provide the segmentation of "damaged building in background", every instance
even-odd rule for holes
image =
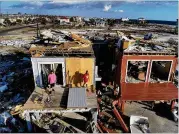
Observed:
[[[115,54],[117,62],[115,69],[114,78],[115,78],[113,82],[110,78],[107,84],[102,83],[97,93],[98,97],[98,102],[99,106],[98,113],[98,120],[97,124],[98,130],[102,133],[118,133],[122,132],[141,133],[150,133],[149,121],[148,117],[130,115],[130,120],[128,120],[130,123],[127,122],[127,118],[125,115],[126,110],[125,112],[125,103],[128,102],[132,103],[133,101],[145,104],[153,110],[155,104],[157,103],[164,102],[170,106],[171,112],[176,111],[176,101],[178,98],[178,90],[174,83],[174,77],[176,70],[178,56],[177,51],[177,45],[170,43],[157,44],[156,42],[142,40],[136,41],[127,45],[124,43],[127,39],[123,33],[118,33],[119,39],[115,49]]]
[[[118,59],[118,63],[116,79],[116,83],[120,86],[121,97],[120,98],[120,103],[123,105],[125,101],[148,101],[152,102],[159,101],[168,101],[172,102],[171,105],[171,109],[178,96],[178,91],[177,87],[173,83],[175,72],[177,64],[177,56],[178,58],[177,50],[177,46],[174,44],[166,44],[168,43],[160,44],[154,43],[150,42],[150,43],[142,41],[140,42],[136,42],[131,45],[127,48],[123,50],[118,53],[119,58]],[[123,47],[122,45],[119,47]],[[125,107],[123,106],[122,109]]]
[[[97,77],[96,70],[94,53],[92,47],[92,43],[88,40],[81,37],[75,34],[70,33],[64,37],[68,36],[71,39],[64,42],[57,41],[51,38],[51,42],[40,44],[42,43],[37,43],[31,46],[30,50],[29,50],[32,56],[31,60],[32,64],[35,85],[35,89],[25,104],[23,108],[24,112],[24,116],[26,119],[29,131],[32,131],[33,123],[49,132],[62,132],[60,133],[69,132],[76,132],[80,133],[85,132],[97,132],[96,126],[97,120],[97,100],[95,90],[95,85]],[[49,96],[45,89],[48,88],[48,75],[52,69],[57,76],[57,80],[54,93]],[[89,73],[89,82],[87,83],[87,87],[83,87],[83,76],[87,70]],[[47,33],[48,40],[51,34],[52,33],[48,32]],[[46,122],[45,124],[41,126],[42,122]],[[46,101],[50,98],[50,101]]]

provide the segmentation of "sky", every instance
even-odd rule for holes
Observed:
[[[76,16],[89,17],[110,18],[115,18],[117,19],[129,17],[127,18],[132,19],[137,19],[141,17],[152,20],[162,20],[175,21],[178,17],[178,0],[171,0],[165,1],[157,0],[159,1],[153,0],[127,0],[123,1],[119,0],[46,0],[42,1],[38,0],[34,1],[32,0],[6,1],[0,0],[1,6],[1,13],[9,13],[7,14],[22,12],[20,13],[35,14],[60,15],[63,16]]]

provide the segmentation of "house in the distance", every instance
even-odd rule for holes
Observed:
[[[70,21],[70,19],[69,18],[64,16],[59,16],[61,17],[57,17],[57,20],[61,22],[59,23],[64,23],[62,22],[69,23]]]
[[[129,21],[129,18],[121,18],[121,21],[125,22]]]
[[[138,18],[138,22],[141,24],[144,24],[146,22],[145,18]]]
[[[103,20],[96,20],[95,24],[97,28],[98,27],[105,27],[106,26],[106,22]]]

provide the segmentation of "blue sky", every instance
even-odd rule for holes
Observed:
[[[39,0],[34,1],[26,0],[24,1],[20,0],[18,1],[1,1],[1,12],[4,13],[15,13],[22,12],[20,13],[40,14],[59,15],[76,16],[91,17],[112,18],[118,18],[127,17],[132,19],[136,19],[140,17],[143,17],[147,19],[158,20],[164,20],[175,21],[178,17],[178,1],[171,1],[173,0],[165,1],[154,1],[156,0],[151,1],[131,0],[122,1],[118,0],[85,0],[55,0],[37,1]]]

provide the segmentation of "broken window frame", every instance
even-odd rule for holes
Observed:
[[[146,76],[145,77],[145,81],[144,82],[140,82],[140,83],[144,83],[147,82],[148,78],[147,80],[148,73],[149,75],[149,71],[150,61],[152,60],[143,60],[135,59],[137,60],[131,59],[129,60],[127,60],[127,63],[125,75],[125,82],[128,83],[127,81],[127,77],[128,67],[128,62],[130,61],[144,61],[148,62]]]
[[[40,77],[40,84],[43,88],[43,85],[41,71],[42,67],[41,69],[41,64],[52,64],[52,69],[54,69],[54,64],[62,64],[62,68],[63,80],[63,86],[67,85],[66,84],[66,74],[65,76],[66,72],[65,63],[63,62],[39,62],[37,63],[38,67],[38,73]]]
[[[173,66],[173,60],[151,60],[150,63],[151,63],[150,68],[148,80],[148,82],[151,82],[151,74],[153,62],[158,61],[170,61],[171,62],[170,69],[168,76],[168,80],[164,82],[170,82],[172,80],[170,80],[172,68]]]

